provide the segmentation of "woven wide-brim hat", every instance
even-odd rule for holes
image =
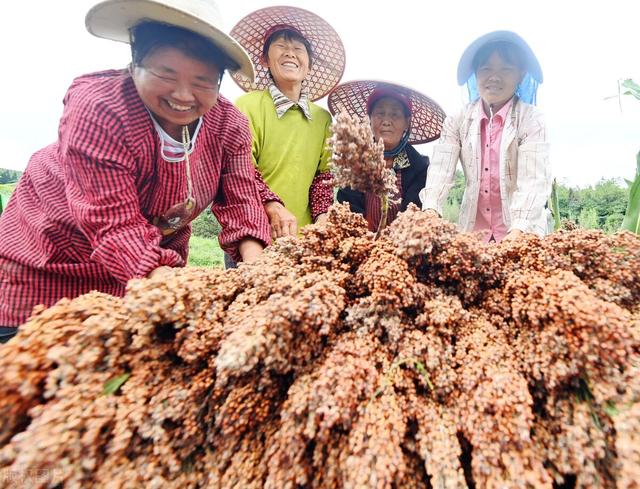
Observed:
[[[350,115],[362,118],[367,115],[369,106],[374,102],[385,96],[397,98],[403,104],[408,107],[411,113],[409,144],[420,144],[429,142],[439,138],[446,115],[442,108],[432,99],[414,89],[387,82],[372,80],[349,81],[339,85],[331,92],[328,98],[328,105],[330,112],[334,115],[345,110]]]
[[[130,29],[140,23],[146,21],[158,22],[183,28],[196,33],[209,40],[239,65],[238,73],[251,80],[256,76],[251,58],[237,41],[224,32],[220,13],[216,4],[211,0],[103,0],[92,7],[88,12],[85,19],[85,24],[88,31],[95,36],[126,43],[130,42]]]
[[[539,83],[543,83],[543,76],[541,67],[533,51],[529,46],[524,39],[514,32],[501,30],[488,33],[480,37],[471,43],[465,50],[459,62],[457,72],[457,80],[459,85],[465,84],[474,72],[473,65],[473,61],[478,51],[484,46],[491,43],[502,42],[507,42],[515,45],[520,49],[524,56],[524,62],[527,72]]]
[[[311,100],[318,100],[331,91],[339,82],[344,72],[346,59],[344,47],[340,38],[332,26],[316,14],[300,8],[288,6],[276,6],[261,9],[253,12],[241,19],[231,30],[231,34],[249,53],[256,67],[256,76],[254,82],[238,74],[234,74],[233,78],[244,91],[261,90],[273,83],[267,67],[262,64],[263,47],[267,36],[281,29],[291,28],[299,33],[312,45],[312,66],[305,83]]]

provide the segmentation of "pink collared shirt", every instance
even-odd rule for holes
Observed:
[[[480,183],[477,212],[474,231],[481,231],[483,235],[483,241],[488,242],[494,240],[499,243],[506,235],[509,230],[503,219],[500,183],[500,148],[502,134],[506,117],[512,105],[512,99],[490,118],[483,109],[483,104],[479,104],[480,120],[481,155],[480,164]]]

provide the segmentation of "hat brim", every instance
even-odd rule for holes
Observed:
[[[85,24],[88,31],[98,37],[128,43],[130,42],[130,29],[143,21],[153,21],[172,25],[186,29],[201,35],[212,42],[239,66],[237,71],[250,80],[255,79],[255,71],[250,57],[238,42],[214,24],[222,25],[218,19],[210,19],[212,12],[200,13],[196,9],[190,10],[184,7],[183,2],[172,0],[157,1],[153,0],[106,0],[97,4],[89,10],[85,18]]]
[[[313,52],[312,66],[306,79],[305,85],[311,100],[315,101],[325,96],[339,83],[345,70],[346,59],[344,47],[339,36],[330,24],[316,14],[300,8],[285,6],[278,6],[259,9],[242,18],[231,30],[231,34],[249,53],[256,68],[256,76],[254,81],[248,80],[237,74],[232,77],[244,91],[263,90],[273,83],[268,69],[262,62],[264,35],[275,26],[291,26],[310,42]]]
[[[373,80],[358,80],[340,84],[328,96],[328,107],[333,116],[344,110],[352,116],[365,117],[367,113],[367,101],[376,88],[401,93],[411,101],[411,119],[409,144],[421,144],[433,141],[439,138],[446,115],[443,109],[432,99],[414,89],[388,82]]]
[[[507,42],[515,45],[522,50],[525,57],[525,65],[527,70],[534,79],[540,83],[544,80],[541,67],[534,53],[524,39],[514,32],[508,31],[495,31],[484,35],[472,42],[465,50],[459,62],[457,72],[457,80],[459,85],[465,84],[473,73],[473,61],[478,51],[487,44],[497,42]]]

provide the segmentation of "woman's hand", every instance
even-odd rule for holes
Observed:
[[[436,210],[429,208],[430,209],[426,209],[422,212],[425,212],[427,215],[435,217],[440,217],[440,216]]]
[[[172,267],[166,266],[159,266],[151,271],[147,276],[147,278],[151,279],[155,279],[170,275],[174,273],[174,269]]]
[[[264,207],[269,219],[271,226],[273,239],[285,236],[297,236],[297,222],[295,216],[277,201],[270,201],[265,204]]]
[[[314,223],[317,224],[321,224],[326,223],[328,219],[327,214],[328,213],[322,213],[318,215],[317,215],[315,220]]]
[[[250,263],[256,260],[262,253],[264,248],[261,242],[252,238],[246,238],[240,242],[239,248],[239,252],[242,257],[242,261],[245,263]]]
[[[524,234],[522,230],[516,229],[512,229],[512,230],[508,232],[506,236],[503,239],[503,241],[516,240],[520,238]]]

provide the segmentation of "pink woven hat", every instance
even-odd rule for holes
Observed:
[[[408,108],[411,113],[409,144],[420,144],[429,142],[439,138],[444,120],[446,115],[442,108],[432,99],[413,89],[392,83],[372,80],[361,80],[342,83],[331,92],[328,99],[328,107],[333,116],[344,110],[351,115],[355,115],[361,118],[368,115],[370,106],[376,101],[383,97],[391,97],[395,98]]]
[[[251,57],[256,69],[256,76],[253,82],[239,73],[233,74],[234,81],[245,91],[262,90],[272,83],[268,69],[261,62],[264,43],[270,35],[282,29],[290,29],[300,34],[312,45],[312,66],[305,82],[311,100],[318,100],[331,91],[339,82],[344,72],[346,59],[344,47],[338,34],[325,20],[313,13],[300,8],[288,6],[276,6],[261,9],[253,12],[241,19],[233,28],[230,34],[241,44]]]

